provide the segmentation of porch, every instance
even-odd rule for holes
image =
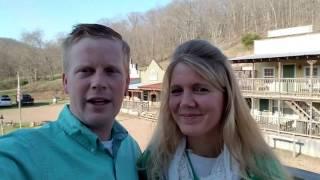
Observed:
[[[313,120],[309,120],[297,118],[291,118],[279,115],[270,115],[262,113],[260,114],[254,114],[252,115],[255,120],[262,130],[276,132],[280,134],[287,134],[297,136],[301,136],[315,138],[320,139],[320,121]]]
[[[320,78],[262,78],[242,78],[238,79],[239,87],[245,97],[261,98],[262,97],[275,98],[279,99],[280,98],[290,99],[303,100],[311,100],[319,102],[320,100]]]

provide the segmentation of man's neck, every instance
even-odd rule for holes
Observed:
[[[90,128],[99,138],[101,141],[105,141],[110,139],[111,137],[111,135],[112,125],[108,126],[110,127],[98,128]]]

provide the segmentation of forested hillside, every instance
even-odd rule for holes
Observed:
[[[167,59],[177,45],[186,40],[197,38],[206,39],[216,44],[232,56],[239,53],[229,49],[236,47],[239,49],[239,44],[242,37],[249,33],[253,33],[257,34],[261,37],[265,37],[267,30],[312,24],[315,31],[319,31],[320,27],[320,0],[174,0],[166,6],[151,10],[145,13],[131,13],[124,19],[104,19],[101,11],[101,19],[98,23],[109,25],[121,32],[132,48],[132,61],[141,65],[146,65],[153,59],[160,61]],[[60,47],[61,37],[48,43],[43,40],[41,32],[40,31],[22,33],[21,42],[7,39],[0,39],[0,79],[14,78],[18,70],[26,80],[30,82],[40,79],[53,79],[54,75],[61,73],[61,51]]]

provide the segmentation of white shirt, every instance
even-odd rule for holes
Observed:
[[[112,156],[113,154],[112,148],[113,140],[113,139],[105,141],[101,141],[103,145],[105,150],[107,150]]]
[[[240,180],[239,171],[239,167],[237,162],[232,157],[227,147],[225,145],[223,150],[217,158],[208,159],[204,157],[195,157],[196,155],[192,158],[193,160],[190,159],[195,170],[197,175],[199,176],[200,180],[222,180],[220,179],[229,180]],[[187,139],[183,138],[180,144],[179,144],[171,161],[166,175],[167,179],[172,180],[182,179],[185,180],[193,180],[193,174],[186,155],[186,140]],[[204,168],[206,169],[202,169],[205,163],[211,164],[212,165]],[[205,158],[205,162],[202,162],[201,158]]]
[[[214,158],[205,157],[192,153],[192,151],[191,150],[187,150],[188,154],[189,154],[190,160],[194,169],[196,173],[199,177],[206,177],[210,175],[211,173],[212,168],[214,165],[216,166],[220,164],[221,164],[221,160],[223,160],[222,152],[218,157]]]

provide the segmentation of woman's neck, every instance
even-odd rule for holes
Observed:
[[[194,137],[188,136],[187,139],[187,148],[191,149],[193,153],[201,156],[208,157],[216,157],[220,154],[223,149],[224,143],[223,144],[223,139],[221,134],[217,135],[219,136],[201,137]]]

